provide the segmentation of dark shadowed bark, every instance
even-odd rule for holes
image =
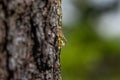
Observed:
[[[60,75],[60,49],[57,42],[58,37],[57,28],[62,25],[60,23],[61,12],[60,3],[61,5],[60,0],[0,0],[0,80],[60,80],[61,76]]]

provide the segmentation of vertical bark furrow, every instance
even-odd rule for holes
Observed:
[[[42,13],[46,14],[46,12],[43,12],[47,10],[44,10],[44,8],[47,4],[47,1],[43,1],[43,2],[41,1],[37,1],[39,2],[34,3],[33,12],[35,12],[32,16],[32,20],[33,18],[32,22],[34,23],[33,27],[35,31],[33,32],[34,36],[34,42],[35,42],[33,50],[34,50],[34,53],[33,53],[37,66],[38,70],[39,69],[41,77],[40,79],[43,80],[54,80],[53,77],[53,68],[50,66],[49,66],[47,62],[48,62],[49,52],[49,50],[46,51],[48,44],[46,40],[46,37],[45,30],[47,26],[46,27],[46,22],[47,16],[43,16]],[[38,12],[39,10],[40,14],[36,13],[37,12]],[[53,65],[53,63],[50,64]],[[54,58],[49,58],[52,59]],[[40,5],[40,9],[39,7]]]
[[[6,0],[2,1],[0,0],[0,80],[9,80],[9,74],[10,72],[7,66],[8,66],[7,62],[8,64],[8,56],[6,48],[7,42],[7,38],[8,32],[7,34],[8,26],[7,28],[6,17],[7,15],[6,10],[7,12]]]
[[[39,1],[35,4],[34,5],[33,12],[37,12],[38,11],[42,14],[38,14],[36,13],[32,15],[35,16],[31,19],[33,19],[34,26],[33,24],[35,30],[37,30],[34,33],[35,40],[34,41],[38,40],[37,41],[35,45],[34,45],[36,48],[36,50],[34,49],[32,49],[36,51],[34,54],[37,66],[39,70],[39,72],[40,70],[43,76],[43,79],[40,80],[59,80],[60,78],[60,63],[59,56],[60,58],[59,50],[60,51],[57,46],[57,43],[55,42],[57,38],[55,37],[57,37],[56,33],[56,29],[59,25],[59,14],[57,14],[58,6],[59,8],[57,0],[47,0],[45,1]],[[37,34],[38,33],[40,34]]]
[[[6,68],[7,64],[7,55],[5,49],[6,44],[5,46],[6,38],[6,31],[4,23],[4,21],[1,17],[1,13],[0,15],[0,25],[1,23],[0,28],[0,80],[7,80],[8,75],[7,66]],[[2,12],[1,9],[0,11]]]

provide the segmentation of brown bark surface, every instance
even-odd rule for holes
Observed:
[[[58,37],[56,32],[59,25],[59,18],[61,17],[60,12],[59,0],[0,0],[0,80],[60,80],[60,49],[58,48],[57,37]]]

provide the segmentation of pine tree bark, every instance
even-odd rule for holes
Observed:
[[[58,36],[57,35],[56,30],[59,25],[60,27],[59,20],[60,16],[61,18],[60,9],[60,0],[0,0],[0,80],[60,80],[61,77],[60,72],[60,50],[57,41]]]

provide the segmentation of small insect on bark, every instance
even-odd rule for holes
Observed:
[[[65,38],[63,33],[61,27],[60,28],[58,31],[58,38],[57,43],[58,41],[58,47],[60,48],[64,47],[67,41],[66,38]]]
[[[62,31],[62,13],[61,0],[58,0],[58,13],[59,17],[58,24],[59,22],[57,29],[57,33],[58,39],[57,40],[59,49],[60,49],[65,46],[65,45],[67,41]]]

